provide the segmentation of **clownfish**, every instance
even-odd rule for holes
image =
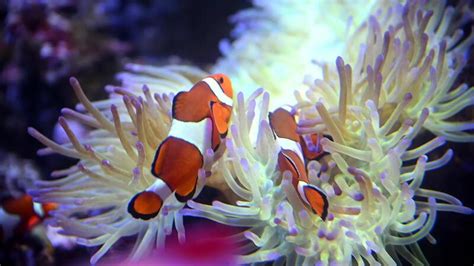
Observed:
[[[318,215],[325,221],[328,211],[328,202],[327,195],[319,188],[313,185],[309,184],[309,180],[306,172],[305,163],[305,157],[309,159],[318,157],[322,152],[317,152],[311,151],[307,148],[303,138],[296,133],[297,125],[294,116],[288,111],[282,108],[278,108],[273,112],[269,112],[269,121],[275,137],[281,149],[278,155],[278,167],[280,172],[290,171],[292,175],[292,183],[299,197],[312,212]],[[311,139],[316,141],[316,136]]]
[[[135,195],[129,202],[128,211],[134,218],[146,220],[153,218],[159,213],[165,199],[174,192],[177,200],[181,202],[185,202],[194,197],[198,179],[198,171],[203,167],[205,151],[211,147],[215,152],[221,143],[221,139],[226,136],[233,105],[233,91],[230,79],[225,74],[214,74],[203,79],[197,83],[188,92],[180,92],[174,97],[172,107],[172,122],[170,131],[168,135],[158,148],[151,166],[151,172],[157,179],[148,189]]]
[[[30,232],[46,218],[49,216],[49,212],[57,208],[57,205],[53,203],[40,203],[34,202],[31,196],[27,195],[24,195],[18,198],[11,198],[2,202],[0,209],[0,238],[3,242],[14,236],[20,236],[26,233]]]

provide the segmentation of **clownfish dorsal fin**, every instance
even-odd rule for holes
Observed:
[[[201,121],[207,117],[210,117],[210,102],[212,97],[212,93],[209,89],[208,85],[205,82],[201,81],[197,83],[188,91],[179,92],[173,99],[172,110],[172,118],[184,122],[197,122]]]
[[[175,119],[179,119],[180,121],[179,117],[182,117],[184,112],[187,112],[186,108],[188,104],[190,104],[188,99],[188,92],[182,91],[175,95],[173,99],[172,110],[172,118]]]
[[[288,111],[283,108],[279,108],[274,111],[269,113],[269,120],[270,126],[274,132],[278,137],[292,140],[299,143],[299,136],[296,132],[297,126],[294,116]]]
[[[298,191],[299,195],[303,200],[311,209],[314,213],[320,216],[322,220],[326,219],[328,212],[329,203],[328,202],[327,196],[322,190],[315,186],[302,181],[298,182]]]
[[[135,218],[144,220],[148,220],[157,216],[163,205],[163,201],[159,195],[151,191],[144,191],[137,194],[129,201],[128,208],[128,212]]]

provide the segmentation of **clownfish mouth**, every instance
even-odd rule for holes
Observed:
[[[144,191],[135,195],[130,201],[128,205],[128,211],[133,217],[137,219],[148,220],[153,218],[157,216],[163,205],[163,201],[160,196],[153,192],[149,191]]]

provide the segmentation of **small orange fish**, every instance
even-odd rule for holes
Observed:
[[[233,91],[230,79],[225,74],[214,74],[198,82],[188,92],[180,92],[174,97],[172,109],[172,125],[167,138],[161,143],[156,152],[151,168],[151,172],[157,179],[148,189],[135,195],[129,202],[128,211],[135,218],[146,220],[153,218],[159,213],[165,199],[174,192],[178,201],[185,202],[193,197],[196,189],[198,178],[198,172],[203,166],[204,159],[203,155],[209,147],[215,151],[219,147],[222,138],[226,137],[233,104]]]
[[[27,195],[24,195],[18,198],[12,198],[8,199],[1,204],[0,213],[0,240],[6,240],[13,236],[24,234],[31,231],[36,226],[40,224],[43,220],[49,216],[49,212],[57,208],[57,205],[53,203],[47,203],[41,204],[33,201],[31,196]]]
[[[278,157],[278,167],[281,172],[290,171],[292,175],[292,184],[298,193],[301,200],[316,214],[325,220],[328,212],[328,202],[326,194],[316,186],[309,184],[309,181],[304,163],[305,157],[309,159],[317,158],[322,152],[317,152],[311,151],[307,148],[303,138],[296,133],[297,125],[294,116],[288,111],[283,108],[277,108],[274,112],[270,112],[269,117],[270,125],[274,133],[275,137],[281,148]],[[312,137],[313,141],[318,137]]]

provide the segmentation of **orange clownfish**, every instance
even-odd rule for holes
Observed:
[[[207,149],[211,148],[215,151],[221,143],[221,139],[226,136],[233,105],[233,91],[230,79],[225,74],[214,74],[199,81],[188,91],[179,93],[173,98],[172,113],[172,123],[170,131],[167,137],[158,147],[151,168],[151,172],[157,179],[148,189],[135,195],[129,202],[128,211],[132,216],[138,219],[148,220],[156,216],[159,212],[165,199],[174,192],[177,200],[181,202],[185,202],[193,197],[197,186],[198,172],[203,166],[203,155]]]
[[[41,223],[45,218],[49,216],[49,212],[57,208],[57,205],[53,203],[42,203],[33,202],[32,197],[28,195],[24,195],[18,198],[11,198],[2,202],[0,209],[0,240],[5,241],[14,236],[18,236],[30,232],[33,228]]]
[[[300,198],[313,212],[325,220],[328,213],[328,202],[326,194],[316,186],[309,184],[309,180],[306,171],[304,160],[305,157],[310,158],[315,158],[321,154],[317,152],[311,152],[306,148],[302,150],[302,146],[305,147],[304,140],[296,133],[297,125],[294,116],[288,111],[282,108],[279,108],[269,114],[270,125],[274,133],[275,137],[281,148],[278,157],[278,167],[281,172],[290,171],[292,175],[292,184]]]

